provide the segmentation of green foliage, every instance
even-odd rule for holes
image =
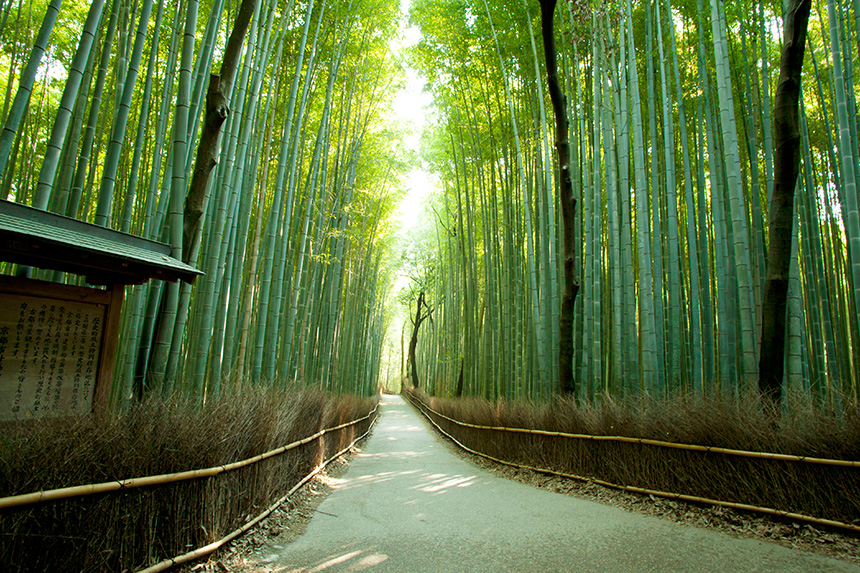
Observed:
[[[125,302],[113,397],[119,406],[148,388],[187,393],[202,401],[215,398],[226,386],[247,387],[249,375],[271,364],[256,382],[280,387],[292,379],[331,390],[369,394],[376,390],[383,323],[382,301],[392,277],[379,266],[394,250],[394,212],[410,157],[398,145],[402,128],[387,119],[394,94],[390,87],[401,83],[401,70],[390,55],[390,43],[397,32],[400,4],[393,0],[315,1],[304,0],[263,0],[246,38],[220,144],[220,157],[206,196],[199,250],[191,258],[207,275],[193,286],[175,291],[175,327],[163,317],[166,288],[156,281],[130,290]],[[141,3],[107,2],[77,103],[72,110],[48,209],[92,221],[99,205],[110,206],[98,219],[143,236],[177,244],[170,230],[170,205],[182,204],[196,150],[209,75],[217,72],[240,2],[213,0],[192,3],[165,1],[161,23],[148,25],[139,75],[134,90],[116,164],[116,183],[100,198],[100,182],[141,13]],[[58,104],[89,2],[65,1],[37,77],[26,118],[17,134],[7,170],[0,177],[4,196],[19,202],[31,202]],[[0,88],[7,102],[14,96],[23,59],[28,56],[46,1],[24,0],[0,5]],[[194,48],[187,75],[189,144],[185,159],[173,154],[183,27],[193,4],[198,10]],[[297,80],[294,106],[287,105],[294,76]],[[307,49],[298,50],[307,17]],[[151,79],[151,92],[144,107],[145,79]],[[56,278],[52,272],[36,272],[39,278]],[[283,193],[275,193],[280,172]]]
[[[403,84],[403,67],[390,53],[401,9],[395,0],[264,0],[248,35],[205,209],[197,265],[207,273],[200,285],[173,292],[177,323],[171,330],[158,317],[166,290],[158,283],[135,288],[127,297],[114,398],[120,405],[150,385],[181,388],[204,400],[228,385],[298,381],[371,393],[376,387],[382,340],[394,313],[383,304],[398,267],[424,281],[437,310],[419,345],[432,390],[454,394],[462,375],[465,393],[544,399],[553,393],[561,267],[553,125],[548,110],[537,7],[518,0],[414,0],[409,18],[424,34],[408,51],[409,62],[425,76],[437,104],[418,157],[403,147],[404,127],[388,119],[395,89]],[[580,214],[576,269],[584,284],[576,321],[576,366],[587,394],[736,393],[745,387],[760,295],[772,154],[767,129],[780,43],[781,3],[720,3],[712,13],[709,1],[559,2],[556,13],[556,38],[571,124],[573,186]],[[857,260],[845,186],[856,161],[856,98],[857,36],[855,7],[816,1],[804,73],[806,213],[799,223],[797,273],[802,311],[791,328],[800,350],[793,370],[821,404],[838,409],[843,396],[856,401],[860,338],[850,261]],[[189,154],[174,160],[174,115],[180,82],[176,73],[187,5],[174,0],[164,3],[161,24],[149,26],[119,157],[109,225],[171,243],[169,206],[179,204],[194,157],[209,73],[217,72],[239,1],[200,1],[189,84]],[[141,3],[108,1],[61,151],[48,209],[93,221],[105,159],[140,16]],[[3,196],[31,203],[88,2],[66,0],[60,14],[0,183]],[[23,0],[0,4],[0,83],[5,117],[48,2]],[[398,237],[394,221],[408,173],[420,161],[437,175],[440,189],[412,237]],[[159,357],[168,357],[163,380],[149,371],[158,325]],[[146,108],[143,77],[152,79]],[[836,75],[834,53],[844,72]]]
[[[641,4],[560,2],[556,14],[556,38],[571,121],[572,169],[580,219],[576,266],[584,287],[577,304],[577,371],[589,396],[640,394],[740,395],[749,387],[757,345],[770,186],[773,180],[769,121],[781,43],[781,3],[720,3],[712,13],[710,1],[652,1]],[[436,11],[437,2],[414,2],[410,17],[425,37],[411,52],[412,62],[427,78],[439,108],[438,121],[426,135],[423,156],[439,178],[436,260],[437,297],[453,309],[440,309],[438,329],[421,336],[430,390],[439,395],[455,395],[462,364],[432,366],[434,358],[459,353],[473,362],[465,371],[465,392],[472,395],[538,398],[552,393],[539,365],[554,352],[552,331],[558,278],[547,270],[546,253],[561,252],[552,149],[551,123],[540,111],[548,106],[541,60],[536,74],[529,36],[537,31],[536,8],[519,2],[451,1]],[[814,4],[809,44],[803,77],[809,153],[803,167],[808,182],[800,192],[818,205],[814,230],[801,220],[798,253],[802,314],[790,329],[800,344],[792,379],[828,408],[858,397],[855,370],[860,338],[856,309],[848,299],[855,281],[845,261],[853,260],[841,172],[857,160],[838,156],[856,145],[853,123],[848,147],[836,139],[837,107],[827,3],[819,0]],[[854,6],[836,6],[843,73],[839,78],[850,110],[858,94],[853,78],[857,62]],[[539,260],[537,289],[528,287],[532,256]],[[829,318],[815,301],[821,297],[842,311]],[[715,31],[725,29],[725,53],[715,50]],[[826,354],[843,357],[823,366],[825,340],[831,340]],[[641,178],[634,177],[637,162],[643,166]]]

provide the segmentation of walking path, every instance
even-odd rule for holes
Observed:
[[[290,545],[269,547],[263,554],[264,572],[309,571],[429,572],[650,571],[860,571],[851,564],[755,540],[734,538],[720,533],[685,526],[505,480],[476,467],[448,451],[409,404],[397,396],[382,397],[382,417],[365,448],[317,510],[304,535]]]

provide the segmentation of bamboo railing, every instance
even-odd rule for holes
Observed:
[[[439,426],[431,417],[428,412],[461,427],[483,430],[530,434],[575,439],[601,441],[610,441],[645,444],[654,446],[692,451],[717,453],[770,460],[811,463],[831,466],[860,468],[860,462],[740,450],[676,443],[640,438],[633,438],[622,436],[598,436],[528,429],[477,425],[459,421],[432,409],[407,391],[408,398],[436,429],[465,451],[503,465],[600,485],[620,490],[672,499],[756,512],[824,526],[834,527],[860,533],[860,526],[833,520],[825,519],[777,509],[683,494],[617,484],[596,478],[569,474],[545,468],[540,468],[503,460],[473,449],[463,444]]]
[[[303,478],[282,497],[272,504],[264,511],[239,528],[222,538],[216,541],[185,554],[164,560],[156,564],[136,572],[137,573],[155,573],[166,570],[174,566],[204,557],[214,552],[224,545],[245,532],[267,517],[294,494],[301,487],[321,471],[330,463],[345,453],[359,441],[369,434],[373,426],[372,423],[366,432],[352,441],[348,446],[325,461]],[[360,419],[328,430],[332,431],[361,422],[374,414],[377,408],[374,407],[373,412]]]
[[[523,428],[512,428],[496,426],[477,425],[460,421],[447,416],[422,403],[423,407],[435,415],[459,426],[473,429],[498,431],[585,440],[606,441],[641,444],[683,450],[716,453],[754,458],[783,461],[803,462],[824,465],[860,468],[860,461],[853,461],[784,454],[740,450],[727,448],[670,442],[644,438],[636,438],[624,436],[576,434],[570,433]]]
[[[213,476],[245,467],[296,448],[318,439],[328,433],[334,432],[359,423],[375,415],[378,405],[367,415],[352,421],[321,430],[313,435],[247,459],[213,467],[152,476],[141,477],[40,491],[0,498],[0,509],[3,509],[89,495],[171,483]]]

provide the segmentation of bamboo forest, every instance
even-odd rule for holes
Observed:
[[[118,410],[148,393],[187,396],[202,404],[231,388],[306,386],[365,396],[410,383],[435,396],[540,401],[571,391],[582,401],[643,396],[739,399],[758,388],[769,247],[778,235],[790,250],[784,333],[783,407],[802,402],[835,414],[860,400],[860,229],[858,117],[854,67],[860,65],[860,4],[843,0],[812,0],[803,40],[797,176],[788,230],[771,226],[781,179],[774,120],[787,15],[781,2],[699,0],[410,0],[64,0],[0,0],[0,122],[0,198],[171,246],[171,256],[203,272],[194,283],[151,280],[125,287],[109,402]],[[3,261],[0,274],[82,286],[83,277]],[[402,98],[426,101],[420,122],[394,113]],[[553,83],[548,83],[548,38],[554,39]],[[569,214],[561,191],[566,180],[572,194]],[[570,159],[559,160],[563,130]],[[541,28],[547,5],[553,30]],[[572,320],[565,320],[564,301],[572,304]],[[568,124],[555,123],[560,107]]]

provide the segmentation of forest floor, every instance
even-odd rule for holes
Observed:
[[[724,508],[670,500],[616,490],[590,483],[585,483],[505,466],[462,451],[427,424],[452,453],[494,475],[546,490],[666,520],[671,522],[724,533],[733,537],[754,539],[825,556],[860,565],[860,537],[835,530],[826,530],[790,520]],[[272,545],[283,547],[301,536],[320,505],[333,490],[332,486],[349,468],[350,461],[363,450],[366,439],[344,457],[337,460],[297,492],[293,498],[255,528],[212,556],[208,561],[186,566],[183,571],[205,571],[242,572],[259,571],[257,567],[264,553],[271,552]]]

